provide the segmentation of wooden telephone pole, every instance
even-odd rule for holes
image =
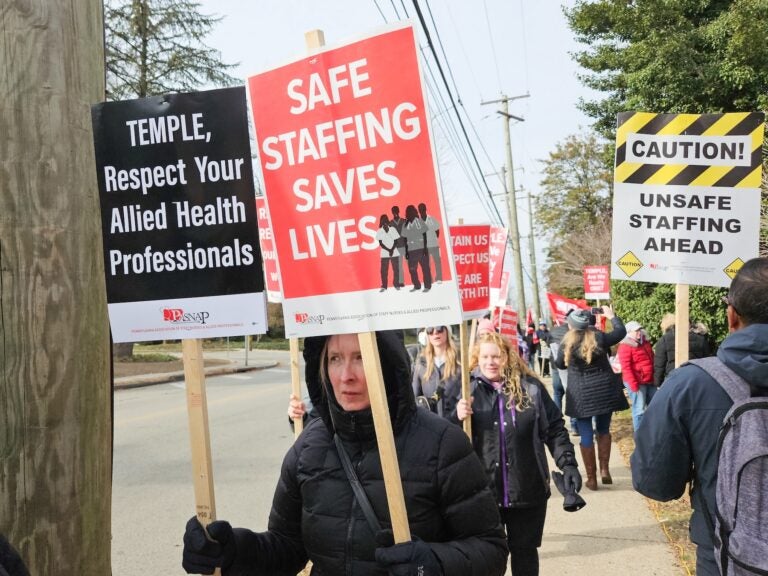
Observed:
[[[521,318],[525,318],[526,308],[520,242],[515,194],[514,172],[509,121],[514,120],[523,121],[523,119],[508,112],[508,103],[516,99],[529,97],[529,94],[511,97],[503,96],[499,99],[481,102],[482,105],[500,103],[503,109],[497,111],[504,119],[504,129],[506,153],[506,173],[508,181],[506,188],[508,205],[509,232],[511,241],[513,268],[517,294],[516,308]]]
[[[99,209],[89,105],[104,99],[103,14],[100,0],[61,2],[30,0],[23,2],[4,2],[0,15],[0,71],[0,205],[0,472],[0,530],[20,552],[32,575],[40,576],[110,575],[111,475],[111,407],[109,342]]]

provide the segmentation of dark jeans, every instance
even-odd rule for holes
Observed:
[[[552,372],[553,400],[556,405],[562,414],[563,409],[562,400],[565,394],[565,390],[562,383],[559,371],[555,368]]]
[[[393,286],[400,286],[400,256],[386,257],[382,256],[381,259],[380,273],[381,277],[381,287],[386,289],[388,285],[388,270],[391,265],[393,273]]]

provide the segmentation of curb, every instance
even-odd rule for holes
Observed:
[[[182,371],[141,375],[118,378],[114,380],[114,389],[130,389],[178,381],[183,381],[185,376],[184,371]],[[258,370],[270,368],[277,366],[280,362],[274,361],[262,362],[249,366],[240,365],[230,366],[217,366],[205,368],[205,377],[224,375]]]

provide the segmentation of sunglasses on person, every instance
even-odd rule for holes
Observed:
[[[731,306],[736,313],[738,313],[738,311],[731,301],[729,295],[725,295],[721,297],[723,302],[726,306]]]
[[[445,327],[443,326],[439,326],[441,327],[429,327],[425,330],[428,335],[431,335],[435,333],[441,333],[445,331]]]

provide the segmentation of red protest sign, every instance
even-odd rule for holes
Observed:
[[[263,262],[265,281],[265,285],[268,301],[273,302],[281,302],[281,294],[280,277],[277,258],[275,253],[273,231],[271,225],[267,203],[265,196],[256,196],[256,207],[259,231],[259,238]]]
[[[490,306],[490,266],[489,261],[490,225],[460,225],[450,227],[453,254],[460,291],[464,319],[482,317],[488,310]]]
[[[585,296],[586,299],[610,299],[610,277],[609,266],[583,266],[583,281]]]
[[[517,328],[518,324],[518,313],[511,306],[503,306],[499,308],[499,332],[509,340],[512,344],[514,349],[516,349],[518,336]]]
[[[269,204],[281,277],[287,336],[339,333],[451,323],[459,320],[460,308],[445,226],[446,218],[438,183],[413,30],[411,25],[398,25],[389,31],[335,48],[331,47],[291,63],[248,78],[259,157]]]
[[[490,278],[489,285],[492,290],[501,288],[503,264],[507,242],[507,230],[504,228],[491,226],[490,229],[489,252],[490,258],[489,262],[490,270]]]
[[[508,270],[504,270],[501,275],[501,280],[497,298],[491,302],[501,306],[506,305],[507,301],[508,291],[509,287],[510,273]]]

